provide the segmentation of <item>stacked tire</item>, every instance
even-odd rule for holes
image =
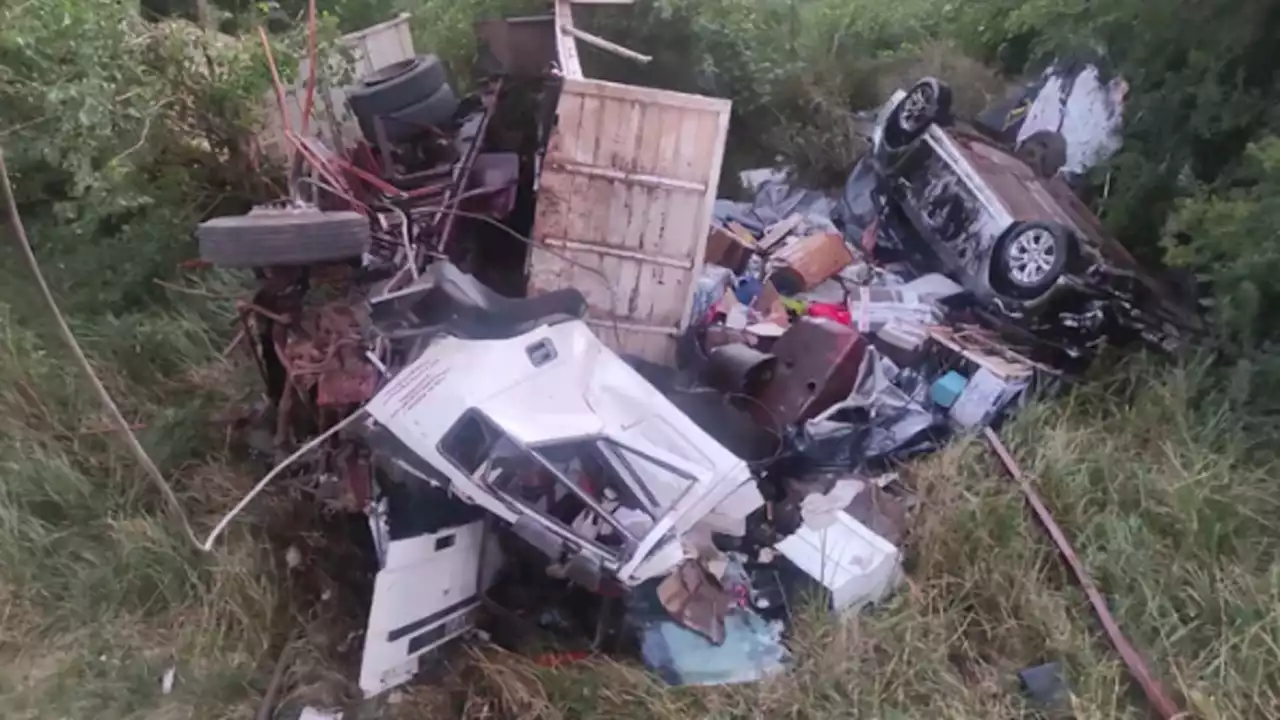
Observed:
[[[347,100],[366,139],[372,143],[378,142],[377,123],[380,118],[386,141],[392,143],[400,143],[419,135],[429,128],[447,125],[457,111],[459,100],[454,90],[448,83],[443,65],[436,55],[422,55],[395,63],[374,71],[362,77],[347,92]]]

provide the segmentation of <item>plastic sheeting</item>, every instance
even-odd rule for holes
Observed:
[[[800,188],[775,179],[768,179],[759,185],[752,202],[744,203],[717,199],[712,216],[716,224],[725,225],[730,222],[736,222],[757,235],[763,234],[766,228],[784,220],[793,214],[801,214],[803,221],[792,234],[805,235],[820,231],[837,229],[831,218],[836,204],[822,192]]]
[[[891,382],[898,370],[873,347],[867,350],[860,366],[854,389],[847,399],[833,406],[794,431],[788,439],[789,449],[782,461],[786,472],[803,473],[834,469],[876,471],[894,461],[937,449],[949,432],[948,424]]]
[[[775,675],[785,670],[788,654],[781,641],[782,623],[767,622],[751,610],[737,609],[725,616],[725,642],[717,646],[701,635],[670,620],[655,621],[646,624],[641,631],[641,653],[646,666],[671,685],[714,685],[753,682]]]
[[[842,192],[833,209],[832,219],[844,234],[847,242],[859,244],[863,233],[878,219],[879,210],[873,197],[882,179],[870,157],[864,156],[855,164],[848,177]]]

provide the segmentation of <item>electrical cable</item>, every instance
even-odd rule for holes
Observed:
[[[274,468],[255,485],[217,524],[203,543],[198,543],[203,551],[211,551],[214,543],[234,518],[239,514],[281,473],[304,455],[310,452],[358,419],[363,418],[367,413],[366,408],[361,408],[333,426],[300,448]]]
[[[23,255],[57,324],[60,334],[93,388],[136,460],[161,494],[175,519],[192,542],[200,544],[174,491],[141,444],[109,393],[97,376],[62,314],[38,264],[19,213],[2,151],[0,151],[0,188],[3,192],[7,215]]]

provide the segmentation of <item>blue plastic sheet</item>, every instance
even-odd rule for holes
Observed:
[[[725,617],[725,642],[717,647],[705,637],[670,620],[650,621],[641,630],[641,653],[646,665],[670,685],[715,685],[754,682],[782,672],[785,668],[788,654],[781,642],[781,623],[766,621],[754,612],[743,609],[736,609]]]

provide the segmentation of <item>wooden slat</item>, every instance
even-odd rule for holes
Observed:
[[[540,243],[607,275],[608,283],[586,269],[536,251],[530,262],[530,292],[535,293],[573,286],[584,292],[598,336],[615,349],[664,363],[674,357],[674,338],[687,323],[695,280],[702,265],[711,209],[717,189],[730,105],[727,101],[571,78],[564,81],[558,124],[542,170],[543,191],[533,234]],[[614,318],[620,322],[621,343],[608,328]]]
[[[549,141],[546,157],[548,162],[560,161],[565,162],[583,161],[588,159],[578,156],[578,134],[581,123],[581,117],[583,105],[583,96],[569,94],[561,96],[557,109],[556,125]]]
[[[554,14],[555,20],[555,31],[558,59],[561,72],[566,81],[566,86],[571,80],[584,78],[575,39],[566,33],[566,29],[574,26],[570,0],[555,0]]]
[[[661,121],[663,107],[650,102],[637,101],[643,108],[643,118],[641,126],[641,134],[635,154],[635,166],[633,172],[646,175],[655,175],[659,167],[659,150],[662,132]]]
[[[575,251],[583,251],[653,263],[686,270],[692,269],[694,262],[682,257],[672,257],[657,255],[650,253],[642,253],[599,243],[585,242],[549,236],[543,236],[540,241],[549,246]]]
[[[699,194],[705,193],[707,184],[651,175],[645,175],[627,172],[605,167],[599,167],[580,163],[556,162],[550,163],[551,167],[570,175],[577,175],[608,180],[654,188],[693,191]]]
[[[607,141],[602,145],[601,161],[600,165],[616,172],[624,172],[627,154],[634,146],[634,138],[629,135],[628,119],[635,104],[616,101],[611,101],[606,134]],[[611,183],[605,234],[611,243],[625,245],[626,226],[629,218],[626,203],[630,188],[627,183],[615,180]]]
[[[565,88],[571,92],[589,94],[595,97],[657,103],[665,106],[718,113],[728,112],[732,104],[730,100],[726,99],[628,85],[593,79],[569,79],[566,75]]]
[[[721,174],[730,116],[731,104],[725,101],[715,125],[717,142],[711,144],[711,160],[707,175],[708,179],[708,186],[702,207],[698,217],[698,225],[699,231],[696,236],[697,245],[694,257],[699,258],[704,257],[707,234],[702,230],[709,227],[718,189],[718,182]],[[690,283],[680,323],[681,329],[688,326],[692,309],[694,286]]]

